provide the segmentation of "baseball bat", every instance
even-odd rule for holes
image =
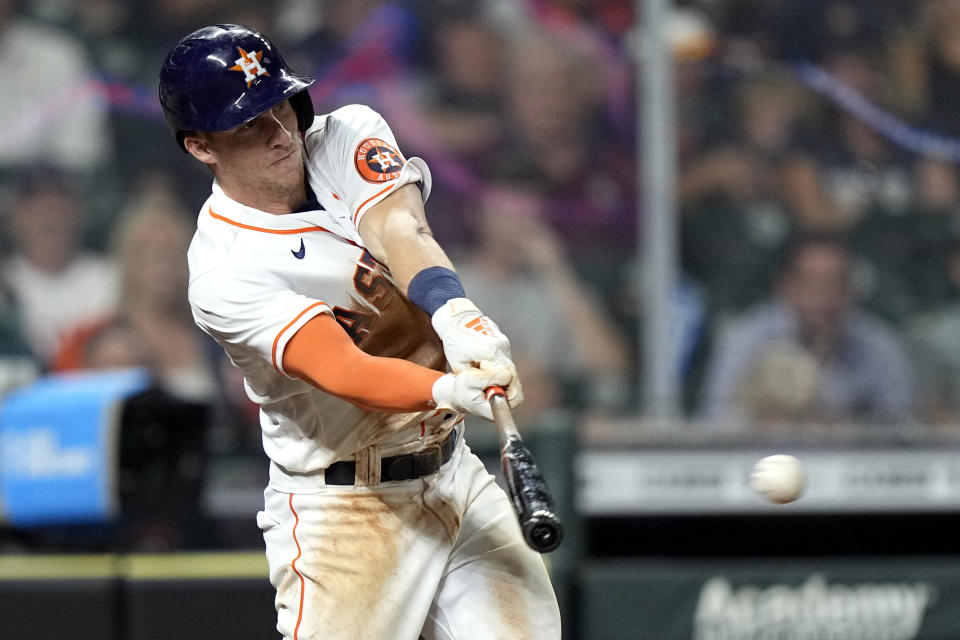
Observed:
[[[502,387],[492,385],[486,392],[498,432],[502,467],[509,494],[514,506],[525,541],[531,548],[540,553],[547,553],[557,548],[563,537],[562,525],[556,513],[553,500],[542,474],[532,454],[522,440],[513,418]]]

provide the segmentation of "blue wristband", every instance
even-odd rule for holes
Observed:
[[[413,303],[432,317],[434,312],[450,300],[456,298],[466,297],[463,287],[456,273],[444,267],[434,266],[422,270],[415,275],[409,284],[407,296]]]

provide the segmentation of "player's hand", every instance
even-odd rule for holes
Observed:
[[[524,396],[521,383],[516,368],[511,361],[505,368],[510,375],[511,381],[504,385],[500,385],[503,389],[510,408],[515,408],[524,402]],[[479,369],[483,370],[488,370],[500,366],[489,362],[485,361],[480,363]]]
[[[473,367],[479,367],[483,361],[515,371],[512,361],[509,341],[492,320],[483,314],[479,310],[468,298],[455,298],[447,302],[434,313],[432,319],[433,326],[443,343],[446,359],[455,373]]]
[[[462,372],[471,368],[504,368],[510,375],[510,379],[503,385],[510,407],[515,408],[523,402],[523,394],[516,368],[512,360],[509,340],[491,319],[484,315],[468,298],[456,298],[449,301],[434,313],[432,323],[443,344],[445,355],[454,373]]]
[[[486,396],[486,388],[496,385],[505,386],[513,375],[507,368],[487,366],[483,368],[470,368],[458,373],[448,373],[437,379],[432,388],[432,395],[438,409],[447,409],[479,416],[491,421],[493,420],[492,410]]]

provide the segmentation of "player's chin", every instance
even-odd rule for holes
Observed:
[[[296,151],[288,156],[270,164],[267,169],[267,173],[272,176],[274,180],[285,184],[294,183],[302,179],[303,173],[303,167],[302,156],[300,152]]]

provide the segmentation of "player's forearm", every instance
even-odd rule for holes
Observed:
[[[385,243],[386,255],[386,263],[401,290],[406,294],[410,283],[415,275],[430,267],[442,267],[453,270],[453,265],[443,250],[436,241],[426,226],[415,228],[407,223],[399,222]]]
[[[419,411],[433,408],[432,386],[443,373],[401,359],[370,356],[356,347],[335,320],[324,314],[313,319],[301,328],[288,343],[283,356],[283,365],[287,372],[322,390],[368,410],[387,411]]]
[[[368,410],[386,412],[423,411],[434,407],[432,392],[433,384],[443,374],[401,359],[367,356],[364,360],[339,367],[338,378],[313,383],[318,387],[359,407]]]
[[[436,266],[452,269],[452,265],[446,254],[433,237],[426,220],[419,188],[415,185],[409,184],[402,187],[369,210],[362,219],[359,230],[365,245],[372,254],[389,268],[400,289],[406,293],[411,279],[422,270]]]

